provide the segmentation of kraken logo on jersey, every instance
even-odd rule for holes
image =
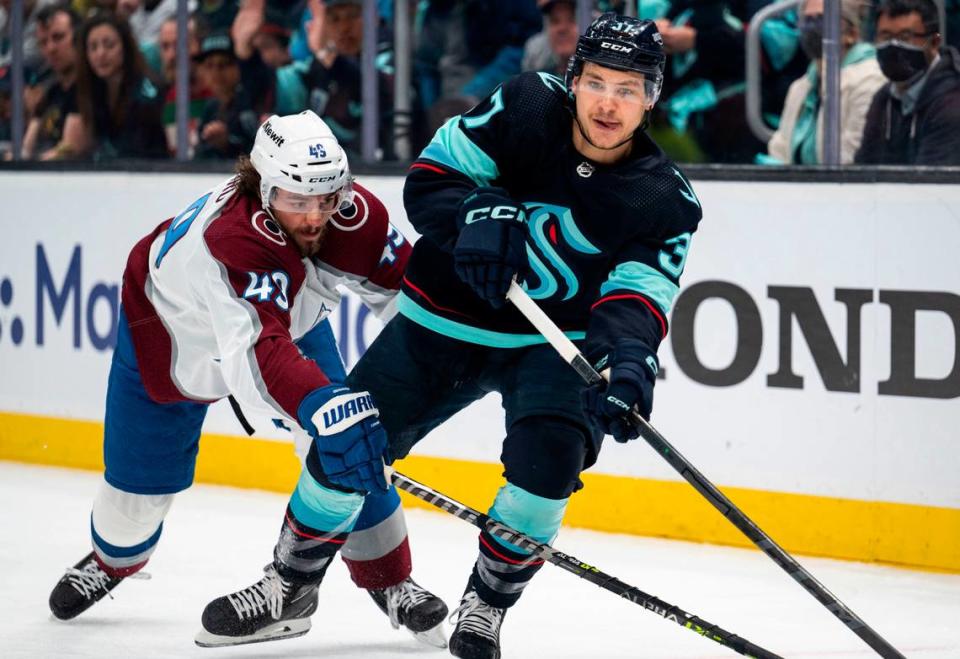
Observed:
[[[562,300],[566,301],[574,297],[579,291],[579,280],[574,272],[559,255],[555,246],[562,239],[566,246],[582,254],[594,255],[601,252],[581,232],[575,222],[569,208],[562,206],[537,202],[523,202],[527,210],[529,235],[534,245],[527,244],[527,252],[530,268],[537,282],[536,286],[531,288],[529,280],[522,286],[533,299],[544,299],[552,297],[561,289],[555,271],[563,281],[565,290]]]

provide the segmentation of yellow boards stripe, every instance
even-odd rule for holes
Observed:
[[[908,567],[960,572],[960,509],[803,495],[731,487],[723,488],[726,495],[786,550],[800,554],[896,564]],[[588,529],[748,547],[753,545],[685,482],[664,481],[585,473],[583,477],[585,488],[572,497],[564,524]],[[0,459],[102,471],[102,423],[7,413],[0,413]],[[296,482],[300,468],[291,443],[208,434],[202,436],[195,481],[290,493]],[[500,465],[412,455],[396,465],[401,472],[484,512],[502,483]],[[432,507],[404,494],[405,506]]]

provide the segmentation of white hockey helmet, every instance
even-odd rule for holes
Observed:
[[[335,209],[347,208],[352,202],[352,181],[346,154],[325,122],[310,109],[297,114],[283,116],[273,115],[259,127],[250,156],[251,161],[260,176],[260,193],[262,203],[265,209],[270,207],[277,188],[304,196],[327,195],[333,193],[339,193]]]

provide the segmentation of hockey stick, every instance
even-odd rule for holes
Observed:
[[[537,541],[491,518],[388,467],[387,471],[393,484],[400,489],[491,534],[500,539],[520,547],[557,566],[634,603],[664,618],[748,657],[759,659],[783,659],[777,655],[715,625],[629,585],[578,559]]]
[[[631,417],[641,436],[658,453],[725,517],[760,549],[884,659],[904,659],[906,658],[817,580],[789,554],[777,544],[704,476],[649,423],[633,409]],[[589,385],[600,382],[603,378],[556,325],[514,280],[506,296]]]

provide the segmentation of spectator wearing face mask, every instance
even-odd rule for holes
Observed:
[[[806,0],[801,7],[800,30],[800,45],[811,61],[806,74],[793,82],[788,91],[778,128],[768,143],[768,157],[761,160],[767,164],[797,164],[814,165],[822,162],[824,115],[823,99],[825,84],[823,76],[823,0]],[[841,0],[841,66],[840,83],[841,145],[840,164],[851,164],[861,141],[867,112],[875,93],[886,83],[878,65],[874,46],[860,41],[860,0]]]
[[[932,0],[883,0],[878,11],[876,28],[877,57],[882,72],[889,81],[874,97],[867,116],[862,144],[854,161],[859,164],[901,164],[938,166],[960,165],[960,54],[955,47],[943,47],[937,8]]]

